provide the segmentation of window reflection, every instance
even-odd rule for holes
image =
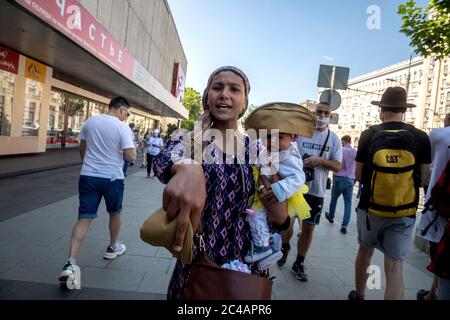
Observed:
[[[31,79],[27,79],[26,84],[25,103],[24,114],[22,122],[22,136],[38,136],[40,109],[41,111],[41,104],[42,94],[43,88],[41,83],[37,81]]]
[[[104,104],[73,94],[65,92],[52,88],[50,105],[49,110],[47,140],[47,148],[72,147],[78,147],[80,142],[79,135],[81,128],[89,117],[105,113],[107,106]]]
[[[15,83],[16,75],[12,73],[0,70],[0,135],[5,136],[10,136],[11,132],[11,118],[13,102],[14,92],[14,87]]]

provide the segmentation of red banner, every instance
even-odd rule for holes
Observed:
[[[185,75],[183,70],[180,64],[175,62],[174,67],[172,86],[172,94],[176,97],[179,102],[183,103],[184,98],[185,82]]]
[[[18,74],[19,63],[19,59],[20,55],[16,52],[4,47],[0,46],[0,69],[6,71],[16,74]]]
[[[64,34],[76,43],[91,53],[105,63],[132,81],[133,79],[134,57],[104,28],[102,27],[90,13],[75,0],[17,0],[15,1],[32,13]]]

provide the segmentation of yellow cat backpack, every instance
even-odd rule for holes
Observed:
[[[415,143],[415,138],[410,129],[393,130],[373,129],[377,130],[372,138],[369,150],[369,157],[364,169],[365,180],[364,184],[368,185],[369,191],[366,195],[368,198],[368,213],[378,216],[394,218],[415,215],[419,199],[419,185],[420,181],[417,163],[417,147]]]

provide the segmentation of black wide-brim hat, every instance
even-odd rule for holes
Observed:
[[[388,87],[382,96],[381,101],[372,101],[371,104],[376,105],[381,107],[394,108],[413,108],[417,106],[415,104],[407,103],[407,94],[405,89],[401,87]]]

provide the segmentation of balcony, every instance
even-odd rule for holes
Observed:
[[[2,93],[10,95],[13,95],[13,90],[10,88],[2,88]]]
[[[26,94],[26,98],[32,100],[39,100],[41,99],[41,95],[39,94]]]

